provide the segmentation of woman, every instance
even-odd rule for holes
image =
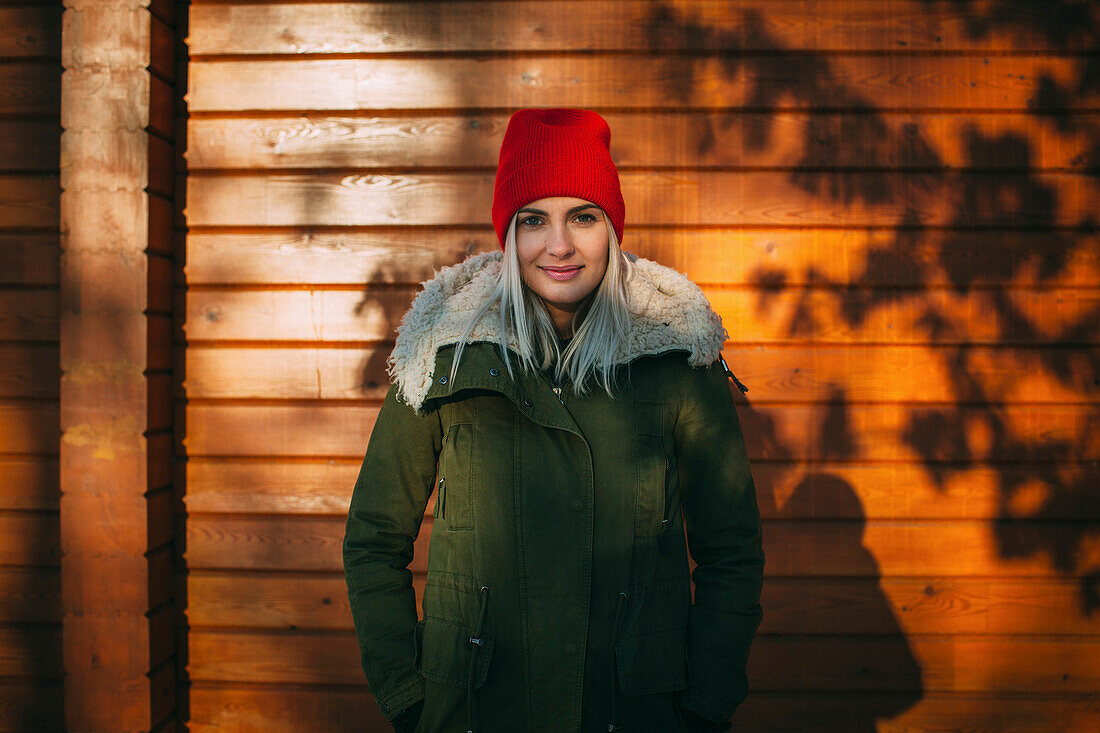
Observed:
[[[379,413],[352,497],[344,542],[344,566],[364,670],[383,714],[400,730],[434,733],[457,731],[718,731],[747,693],[745,659],[761,615],[759,599],[763,561],[758,512],[742,434],[719,353],[727,334],[699,288],[678,272],[620,251],[625,211],[604,118],[587,110],[518,110],[509,121],[501,151],[491,214],[503,252],[476,255],[435,275],[403,318],[390,362],[393,382]],[[424,619],[418,622],[409,569],[413,545],[432,490],[436,495],[423,602]],[[689,586],[688,544],[696,564],[694,605]]]

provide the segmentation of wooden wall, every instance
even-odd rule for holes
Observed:
[[[174,540],[172,324],[175,83],[176,36],[173,0],[114,2],[66,0],[62,18],[60,180],[60,447],[59,451],[62,639],[64,729],[73,733],[161,732],[177,729],[176,628],[182,609],[173,593]],[[36,724],[22,730],[45,730]]]
[[[497,151],[509,113],[523,106],[581,106],[605,114],[628,205],[624,248],[680,269],[702,285],[732,334],[724,356],[750,390],[739,404],[766,526],[765,619],[750,659],[751,696],[734,718],[737,730],[1089,730],[1100,726],[1100,247],[1097,169],[1100,164],[1099,12],[1093,3],[911,0],[363,3],[198,2],[190,6],[184,322],[188,665],[191,730],[385,730],[366,689],[348,611],[339,550],[351,489],[386,382],[384,364],[398,319],[432,269],[495,246],[489,216]]]
[[[62,692],[58,452],[59,414],[59,340],[58,291],[59,269],[59,131],[61,8],[52,4],[0,4],[0,731],[60,730]]]

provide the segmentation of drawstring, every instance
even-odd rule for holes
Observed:
[[[616,685],[615,686],[616,676],[615,643],[617,638],[623,610],[623,603],[627,597],[625,592],[620,592],[617,601],[617,607],[610,644],[610,689],[611,711],[610,719],[607,730],[610,733],[617,729],[615,721],[617,716]]]
[[[481,586],[481,594],[479,616],[475,634],[469,640],[472,646],[469,665],[469,673],[467,683],[467,733],[473,733],[473,701],[474,675],[478,649],[485,643],[482,633],[487,610],[487,599],[489,590],[487,586]]]
[[[742,393],[748,392],[748,387],[741,383],[728,366],[723,357],[720,354],[719,360],[725,373],[736,385]]]

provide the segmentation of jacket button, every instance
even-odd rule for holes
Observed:
[[[391,707],[387,704],[384,703],[380,705],[380,707],[381,711],[385,714],[389,714],[391,711]]]
[[[442,376],[438,380],[440,384],[445,384],[449,381],[447,376]]]
[[[523,400],[523,404],[527,407],[532,407],[533,403],[530,399],[525,397]]]
[[[489,374],[494,377],[498,376],[500,371],[496,368],[494,367],[489,369]]]

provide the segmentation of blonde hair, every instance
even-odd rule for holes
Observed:
[[[629,337],[630,315],[627,284],[633,272],[631,262],[620,249],[618,238],[606,213],[603,218],[608,231],[608,262],[604,276],[594,292],[580,322],[582,310],[578,309],[574,314],[571,326],[573,337],[563,353],[560,347],[557,330],[543,300],[528,287],[522,278],[516,242],[517,213],[513,215],[507,230],[500,279],[491,294],[472,316],[456,346],[450,376],[453,383],[463,351],[472,330],[490,308],[499,304],[499,344],[509,375],[514,378],[509,346],[510,335],[521,366],[527,372],[552,370],[556,384],[567,378],[578,395],[585,394],[593,380],[613,398],[615,358]]]

